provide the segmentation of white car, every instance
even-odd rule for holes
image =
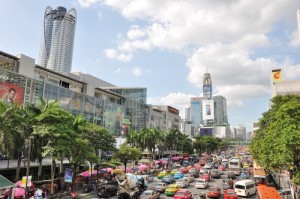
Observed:
[[[168,185],[167,183],[163,182],[157,182],[159,183],[155,183],[153,186],[153,190],[161,192],[164,192],[166,189]]]
[[[201,168],[199,172],[200,174],[207,173],[209,171],[207,169],[203,168]]]
[[[189,184],[190,184],[188,179],[180,178],[182,179],[178,179],[176,182],[176,186],[177,184],[180,188],[184,188],[189,186]]]
[[[195,177],[190,174],[184,174],[184,177],[182,178],[185,178],[189,180],[189,182],[193,182],[195,178],[193,178]]]
[[[213,168],[213,164],[211,163],[206,163],[204,167],[206,169],[212,169]]]
[[[148,190],[144,191],[140,196],[140,199],[159,199],[160,197],[160,193],[154,190]]]
[[[198,188],[204,189],[208,187],[208,181],[207,181],[204,179],[198,179],[195,184],[195,187]]]

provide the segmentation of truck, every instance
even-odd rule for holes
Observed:
[[[126,173],[123,181],[119,181],[120,177],[122,178],[122,176],[116,176],[116,179],[118,183],[118,190],[117,194],[118,198],[123,199],[127,199],[138,198],[142,193],[145,189],[145,180],[142,178],[139,179],[138,176],[130,173]]]

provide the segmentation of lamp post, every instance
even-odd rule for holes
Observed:
[[[31,140],[32,139],[35,137],[31,136],[29,138],[29,143],[28,147],[29,146],[27,159],[26,164],[27,162],[26,174],[26,178],[25,193],[25,198],[27,198],[28,194],[28,189],[27,191],[28,185],[28,179],[30,168],[31,148],[32,143]]]

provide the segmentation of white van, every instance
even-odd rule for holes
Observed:
[[[239,180],[241,181],[237,181],[234,185],[234,189],[237,195],[239,196],[243,196],[250,197],[248,196],[252,195],[256,194],[256,189],[255,182],[252,180]]]

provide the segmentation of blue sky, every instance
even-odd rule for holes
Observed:
[[[300,6],[300,0],[228,0],[224,1],[208,0],[37,0],[2,0],[0,8],[0,50],[13,55],[24,54],[33,58],[38,62],[39,48],[42,30],[44,11],[48,5],[54,9],[58,6],[63,6],[68,9],[76,8],[78,18],[76,28],[72,71],[79,71],[90,74],[121,87],[147,87],[147,102],[151,104],[169,105],[179,109],[182,117],[191,97],[202,96],[202,87],[203,75],[207,70],[212,76],[214,95],[223,95],[227,100],[230,126],[245,125],[248,131],[252,131],[251,124],[257,121],[266,110],[271,95],[270,90],[270,75],[272,69],[282,68],[283,80],[300,80],[300,58],[299,54],[300,44],[297,23],[296,11]]]

